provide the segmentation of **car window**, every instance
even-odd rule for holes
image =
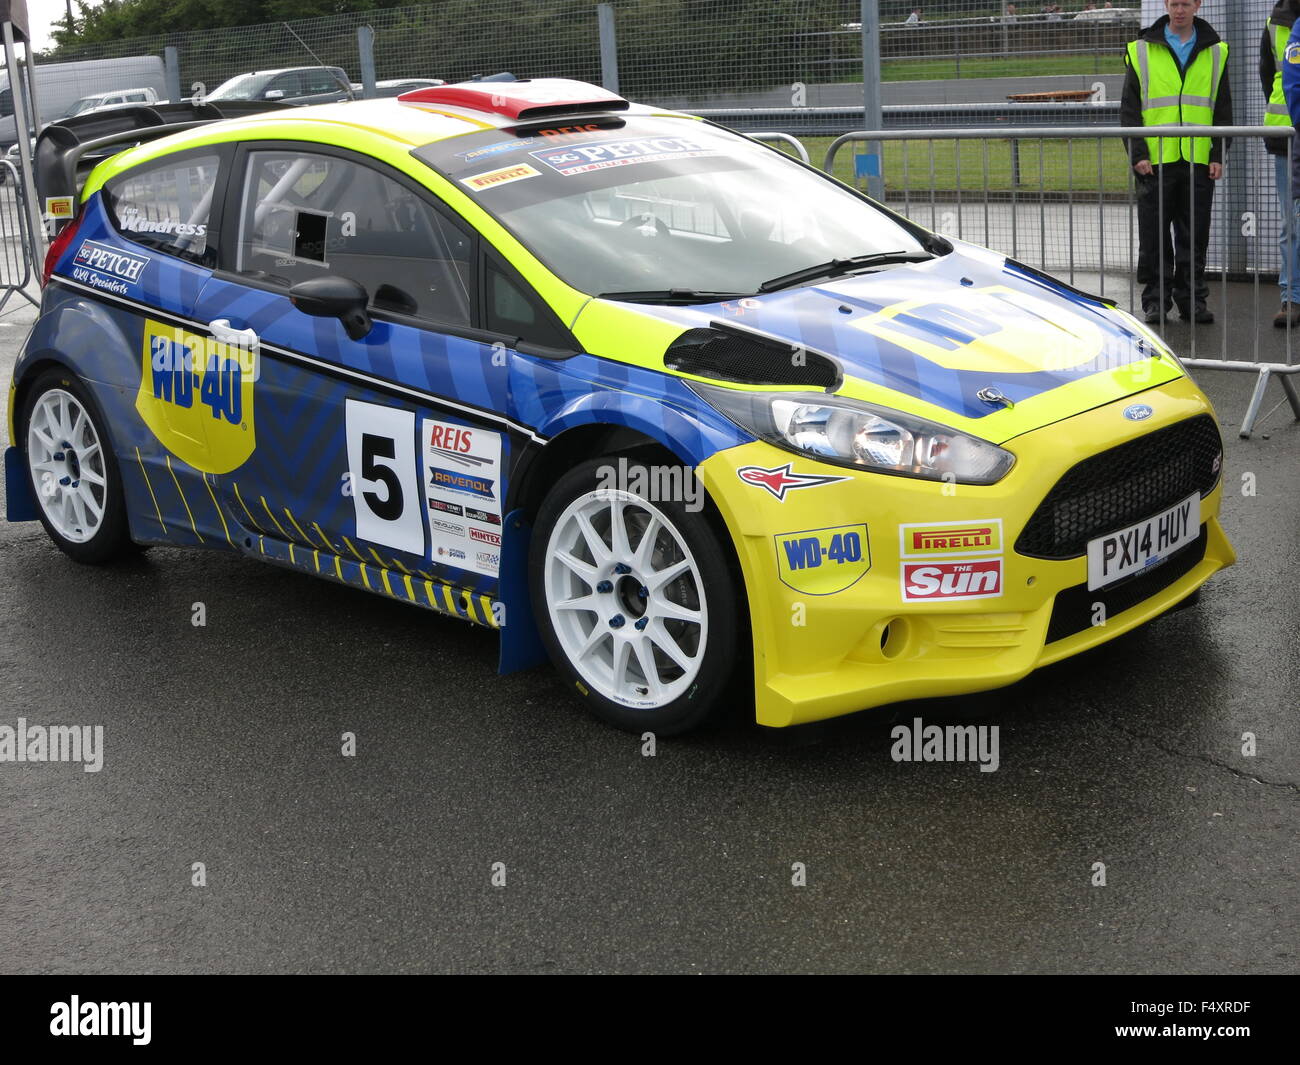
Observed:
[[[302,77],[300,72],[294,71],[277,76],[266,87],[267,92],[274,90],[282,91],[287,99],[304,94],[302,90]]]
[[[126,95],[125,102],[146,102],[148,98],[145,93],[134,93]]]
[[[573,342],[555,324],[551,315],[540,307],[536,299],[512,280],[494,263],[488,260],[486,268],[486,328],[497,333],[556,348],[569,348]]]
[[[303,73],[304,95],[311,95],[322,94],[340,91],[341,87],[328,70],[318,69]]]
[[[209,223],[220,162],[219,157],[214,154],[173,161],[130,172],[108,183],[106,192],[111,212],[120,230],[132,241],[206,265],[213,265],[214,249],[209,234]]]
[[[245,173],[235,271],[253,278],[286,287],[306,279],[332,274],[353,279],[366,287],[375,310],[387,310],[456,325],[471,325],[473,314],[474,242],[407,187],[369,167],[340,157],[278,151],[250,152]]]

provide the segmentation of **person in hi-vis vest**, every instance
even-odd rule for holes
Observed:
[[[1203,137],[1147,137],[1128,142],[1137,184],[1139,247],[1137,278],[1142,287],[1142,308],[1147,322],[1157,322],[1175,305],[1184,320],[1213,323],[1205,280],[1205,259],[1208,246],[1214,183],[1222,177],[1224,141]],[[1127,73],[1121,106],[1121,126],[1228,126],[1233,124],[1228,72],[1228,46],[1208,23],[1196,17],[1202,0],[1165,0],[1166,14],[1128,45],[1126,56]]]
[[[1300,191],[1288,178],[1288,142],[1294,160],[1300,157],[1300,141],[1293,136],[1280,136],[1265,140],[1266,149],[1274,157],[1276,189],[1279,201],[1281,222],[1279,235],[1281,307],[1273,319],[1274,325],[1280,328],[1300,326],[1300,207],[1292,193]],[[1266,126],[1288,127],[1292,124],[1284,87],[1283,71],[1287,65],[1287,51],[1293,29],[1300,15],[1300,0],[1279,0],[1269,17],[1261,40],[1259,66],[1260,81],[1267,104],[1264,122]]]

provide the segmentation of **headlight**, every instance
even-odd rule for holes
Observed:
[[[853,400],[814,394],[744,392],[693,382],[689,386],[716,409],[760,439],[831,463],[889,474],[975,485],[996,484],[1011,468],[1016,458],[1010,452],[979,438],[902,413]]]

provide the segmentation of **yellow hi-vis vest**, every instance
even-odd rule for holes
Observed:
[[[1272,36],[1275,72],[1271,94],[1266,109],[1263,125],[1274,126],[1291,126],[1291,119],[1283,88],[1283,64],[1286,60],[1286,52],[1291,32],[1291,27],[1280,25],[1270,19],[1267,26]]]
[[[1181,78],[1177,61],[1168,46],[1154,46],[1143,39],[1128,43],[1128,60],[1140,80],[1143,124],[1147,126],[1212,126],[1215,102],[1226,67],[1228,46],[1222,41],[1197,53]],[[1208,164],[1211,148],[1210,138],[1163,138],[1147,138],[1151,163],[1159,165],[1187,159],[1199,164]]]

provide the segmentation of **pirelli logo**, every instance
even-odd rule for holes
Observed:
[[[462,183],[472,190],[477,191],[503,184],[540,175],[540,171],[527,164],[522,164],[490,171],[469,178],[461,179]]]
[[[985,555],[1001,555],[1003,551],[1002,519],[981,519],[983,520],[921,524],[900,525],[900,557],[907,558],[967,557]]]

